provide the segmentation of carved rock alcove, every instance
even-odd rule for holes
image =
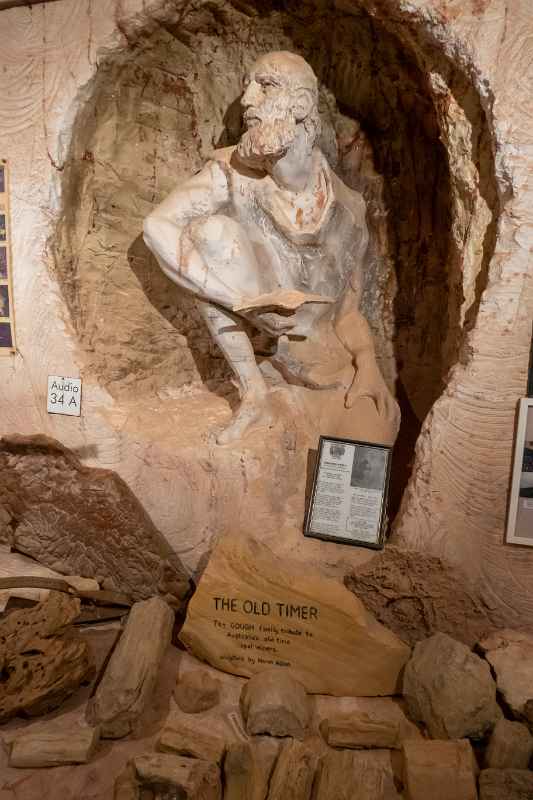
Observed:
[[[465,338],[475,322],[493,248],[499,206],[486,98],[480,95],[463,61],[441,45],[421,19],[390,15],[389,4],[367,0],[336,2],[242,2],[197,0],[189,4],[161,3],[146,16],[120,22],[125,45],[102,57],[96,75],[85,89],[63,175],[63,210],[54,247],[56,271],[83,353],[86,370],[114,399],[122,434],[135,442],[136,454],[143,459],[142,500],[177,550],[193,569],[200,565],[212,539],[224,531],[248,527],[251,513],[267,542],[288,526],[300,533],[306,453],[320,429],[320,421],[283,420],[271,443],[277,457],[273,463],[262,442],[244,442],[241,448],[216,449],[212,438],[236,399],[227,369],[187,299],[164,277],[140,238],[143,217],[183,178],[198,170],[214,148],[237,141],[240,131],[239,97],[245,72],[259,54],[276,48],[300,52],[312,65],[322,85],[321,101],[326,133],[325,149],[334,157],[333,139],[337,145],[337,169],[347,183],[364,192],[372,240],[363,305],[375,335],[381,366],[402,407],[403,422],[397,449],[391,510],[396,511],[409,476],[414,446],[424,419],[445,388],[449,370],[465,356]],[[316,558],[324,556],[322,543],[308,543]]]

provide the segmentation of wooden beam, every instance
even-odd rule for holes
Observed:
[[[0,11],[20,6],[28,6],[41,5],[48,2],[53,2],[56,0],[40,0],[40,2],[34,2],[31,0],[0,0]]]

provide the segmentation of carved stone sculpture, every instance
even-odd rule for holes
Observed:
[[[317,144],[320,128],[317,79],[304,58],[289,52],[274,52],[259,58],[249,73],[242,100],[246,130],[237,146],[218,150],[201,171],[179,187],[145,219],[144,237],[166,275],[193,296],[210,332],[235,373],[241,396],[240,406],[229,427],[219,437],[220,444],[240,438],[256,423],[267,424],[270,417],[267,386],[256,361],[251,336],[256,330],[278,343],[273,361],[288,381],[316,388],[335,386],[335,363],[324,343],[335,337],[345,363],[352,361],[356,371],[346,395],[347,408],[359,397],[372,397],[380,414],[396,428],[399,412],[378,368],[369,326],[359,311],[362,267],[368,241],[363,198],[337,178]]]

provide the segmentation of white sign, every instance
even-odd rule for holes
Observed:
[[[77,378],[70,378],[58,376],[48,376],[47,412],[68,415],[80,416],[81,412],[81,379]]]
[[[306,526],[306,534],[334,540],[340,542],[348,542],[371,547],[382,547],[383,523],[388,476],[390,449],[377,444],[325,437],[320,437],[318,464],[315,476],[314,489]]]

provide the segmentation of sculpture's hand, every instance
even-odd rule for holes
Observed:
[[[378,412],[387,422],[395,424],[396,429],[399,425],[400,415],[399,406],[390,392],[382,376],[376,361],[372,359],[364,362],[358,366],[352,383],[345,397],[345,408],[351,408],[357,399],[365,397],[371,398],[375,404]]]
[[[260,330],[275,338],[288,333],[295,326],[296,322],[293,316],[287,316],[272,312],[256,312],[248,313],[247,318]]]

